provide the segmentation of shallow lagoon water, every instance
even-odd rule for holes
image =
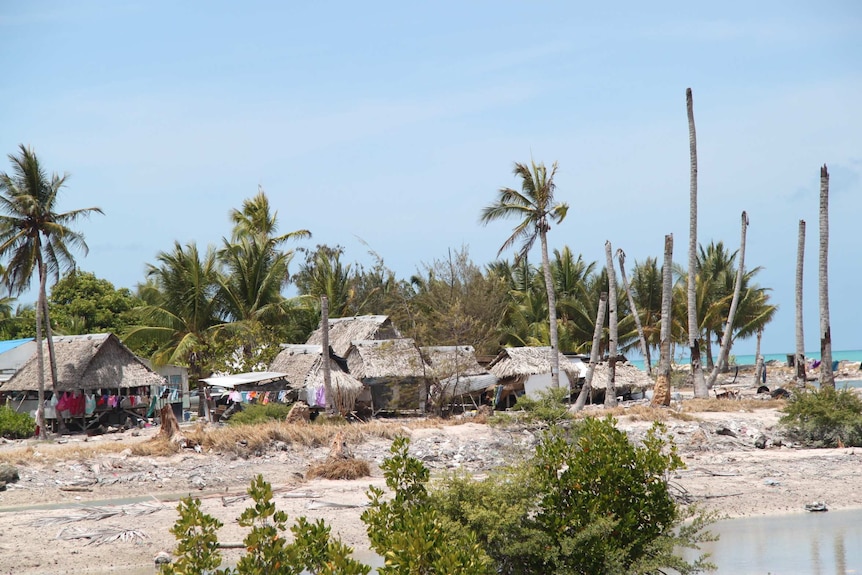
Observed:
[[[794,514],[790,515],[732,519],[721,521],[711,526],[710,530],[721,537],[718,541],[703,545],[702,551],[711,553],[711,560],[720,567],[716,573],[729,573],[737,575],[789,575],[799,574],[824,575],[862,573],[862,509]],[[686,557],[693,558],[693,554],[687,553]]]

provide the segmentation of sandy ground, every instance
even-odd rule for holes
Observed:
[[[352,447],[356,456],[374,463],[372,477],[355,481],[303,480],[310,464],[324,459],[329,449],[274,449],[261,456],[245,459],[188,451],[169,457],[133,457],[127,452],[80,460],[39,462],[47,458],[34,455],[31,462],[19,466],[21,480],[0,493],[0,574],[154,574],[153,559],[158,552],[172,550],[176,542],[169,531],[176,519],[177,498],[190,493],[202,499],[204,510],[225,523],[219,535],[223,542],[240,542],[245,534],[235,521],[249,500],[241,498],[252,477],[260,473],[275,486],[277,505],[293,519],[301,515],[326,520],[346,543],[367,554],[368,543],[360,517],[369,485],[385,485],[378,465],[388,453],[390,440],[374,439]],[[671,418],[666,423],[688,467],[671,478],[674,487],[692,501],[729,517],[805,512],[805,504],[822,500],[833,510],[862,507],[861,455],[858,448],[809,450],[787,445],[777,425],[780,414],[774,409],[698,413],[691,422]],[[411,451],[437,474],[459,467],[480,474],[535,445],[539,431],[520,428],[504,429],[470,422],[411,430]],[[60,534],[70,535],[109,526],[138,530],[143,538],[87,545],[87,539],[57,539]],[[59,519],[86,513],[85,506],[96,506],[115,516],[58,524]],[[649,424],[621,416],[619,424],[637,441]],[[151,431],[134,436],[129,433],[98,437],[96,441],[129,443],[146,440]],[[30,443],[39,454],[62,446]],[[21,447],[21,441],[0,445],[0,452]],[[754,447],[759,436],[767,438],[766,449]],[[224,554],[228,562],[239,552],[227,550]]]

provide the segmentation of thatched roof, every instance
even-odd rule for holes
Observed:
[[[323,369],[321,345],[285,345],[270,366],[270,371],[277,371],[287,374],[286,380],[294,387],[318,387],[323,384]],[[341,366],[334,359],[330,358],[330,378],[333,386],[348,389],[362,389],[362,383],[342,370]]]
[[[521,378],[532,375],[551,373],[550,347],[518,347],[516,348],[506,348],[488,365],[488,370],[499,379]],[[559,357],[560,370],[568,375],[571,380],[577,381],[579,374],[578,369],[560,352]]]
[[[127,388],[154,385],[164,385],[164,379],[148,367],[138,358],[112,333],[53,337],[58,373],[57,391]],[[38,379],[37,354],[35,353],[15,375],[0,386],[1,391],[38,390]],[[51,389],[51,377],[47,342],[43,342],[45,383],[45,389]]]
[[[359,316],[329,319],[329,338],[330,346],[337,355],[345,358],[353,341],[364,340],[373,340],[396,339],[401,338],[401,334],[392,323],[388,316],[382,315],[369,315],[365,316]],[[308,337],[307,344],[322,345],[322,328],[320,327]]]
[[[438,378],[446,378],[456,375],[467,376],[488,374],[487,370],[478,363],[473,346],[428,346],[420,348],[421,353],[429,367],[429,373]]]
[[[624,362],[617,362],[615,366],[615,386],[629,386],[643,388],[652,386],[654,382],[646,373],[630,363]],[[593,376],[592,383],[592,388],[605,388],[609,375],[609,364],[606,362],[596,364]]]
[[[350,374],[359,380],[385,378],[398,378],[425,377],[427,367],[413,339],[403,338],[399,339],[375,340],[354,341],[347,355],[347,361]]]

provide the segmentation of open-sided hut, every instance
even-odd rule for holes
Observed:
[[[361,340],[352,342],[346,358],[349,373],[370,389],[372,412],[386,411],[414,410],[425,411],[429,379],[428,369],[414,340],[407,338],[379,340]]]
[[[423,357],[428,366],[427,371],[432,378],[431,393],[444,399],[467,395],[480,394],[487,388],[496,384],[497,378],[479,364],[472,346],[463,345],[459,346],[428,346],[420,348]]]
[[[507,407],[512,405],[517,397],[524,394],[532,396],[551,387],[551,347],[520,347],[503,349],[487,368],[499,380],[493,391],[492,403],[497,407]],[[570,389],[578,382],[580,375],[578,368],[559,352],[560,379],[560,387]]]
[[[616,395],[625,399],[637,398],[642,395],[646,388],[652,387],[654,381],[643,371],[628,362],[616,362],[615,367],[615,385]],[[603,398],[609,376],[609,363],[605,361],[596,364],[592,380],[593,396],[599,396]]]
[[[299,398],[307,402],[310,407],[326,408],[326,404],[322,350],[322,345],[283,345],[281,351],[270,365],[270,370],[283,372],[287,381],[294,388],[299,390]],[[341,358],[330,356],[330,381],[334,396],[336,409],[344,415],[354,410],[356,401],[363,389],[363,384],[345,371],[346,361]]]
[[[57,369],[56,391],[61,397],[48,397],[46,417],[68,411],[70,418],[94,419],[110,411],[126,410],[129,415],[139,415],[141,408],[146,411],[152,386],[162,386],[165,382],[163,378],[148,367],[111,333],[53,337]],[[38,391],[39,375],[37,356],[35,352],[32,357],[7,381],[0,386],[1,392],[34,392]],[[47,342],[43,342],[45,390],[51,395],[52,385]],[[58,403],[67,397],[75,399],[72,409],[64,410]],[[92,400],[93,408],[88,406]]]
[[[346,357],[351,345],[355,341],[399,339],[402,337],[387,315],[366,315],[329,319],[329,344],[335,354],[341,357]],[[306,343],[319,346],[323,344],[322,327],[320,327],[310,335]]]

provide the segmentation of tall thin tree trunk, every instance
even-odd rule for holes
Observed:
[[[595,368],[598,361],[599,351],[604,322],[606,311],[608,294],[603,292],[600,296],[593,337],[589,363],[584,384],[576,400],[574,410],[579,411],[583,408],[592,390],[592,381]]]
[[[651,405],[656,406],[670,406],[671,340],[672,267],[673,243],[673,234],[667,234],[665,240],[664,263],[662,269],[662,294],[660,340],[660,357],[653,397]]]
[[[542,263],[546,286],[548,300],[550,331],[551,357],[551,375],[553,388],[559,388],[560,384],[559,379],[559,349],[557,323],[555,293],[552,275],[551,274],[548,252],[545,225],[540,230],[540,234],[542,258]]]
[[[47,297],[43,301],[44,307],[43,311],[44,315],[45,331],[49,357],[49,362],[53,395],[57,395],[57,387],[58,375],[56,357],[53,339],[53,334],[47,301]],[[58,432],[62,435],[68,432],[65,422],[62,418],[58,418]]]
[[[617,402],[615,384],[615,371],[617,355],[618,323],[618,307],[616,281],[612,255],[612,247],[610,242],[606,240],[605,247],[608,279],[609,301],[609,363],[608,378],[605,399],[605,408],[617,407]]]
[[[705,330],[704,346],[704,350],[706,358],[706,369],[710,370],[714,367],[714,363],[712,351],[712,332],[708,329]]]
[[[42,346],[42,317],[44,309],[43,300],[44,302],[46,287],[46,275],[43,263],[39,259],[40,286],[38,296],[39,300],[36,307],[36,344],[38,376],[38,390],[37,395],[38,403],[36,413],[36,422],[39,429],[39,435],[40,439],[45,439],[47,435],[45,424],[44,412],[45,390],[45,377],[44,352]]]
[[[335,412],[335,399],[332,391],[331,380],[329,350],[330,346],[329,341],[329,309],[328,298],[325,296],[321,296],[321,317],[322,339],[322,351],[321,355],[323,371],[324,385],[326,396],[326,409],[327,413],[331,414]]]
[[[690,158],[690,208],[689,243],[688,298],[688,324],[691,371],[693,376],[694,390],[694,396],[698,398],[708,398],[708,390],[701,363],[701,357],[699,343],[699,327],[697,315],[696,284],[697,218],[697,178],[698,174],[697,159],[696,133],[693,108],[693,100],[691,88],[686,89],[686,102],[689,130]]]
[[[728,366],[728,357],[732,339],[732,329],[738,305],[744,273],[745,254],[746,244],[746,234],[749,223],[749,218],[744,210],[741,216],[741,235],[738,267],[735,280],[734,291],[722,340],[718,363],[713,369],[709,377],[708,387],[712,388],[715,383],[719,371],[727,372]]]
[[[796,349],[795,362],[797,383],[801,386],[804,386],[806,382],[806,373],[803,324],[803,275],[805,242],[806,224],[804,220],[800,220],[798,230],[797,264],[796,271],[796,295],[795,299],[796,311]]]
[[[627,278],[625,268],[625,253],[622,249],[618,249],[617,253],[621,274],[622,281],[635,322],[641,346],[641,351],[644,358],[645,369],[648,375],[652,376],[650,352],[639,315]]]
[[[828,248],[829,234],[828,211],[829,177],[827,167],[824,163],[821,170],[819,220],[820,228],[819,275],[820,338],[821,355],[820,376],[820,389],[827,387],[834,389],[835,385],[832,363],[831,332],[828,293]]]
[[[756,338],[756,351],[755,356],[756,360],[755,367],[755,384],[759,385],[763,378],[763,370],[765,369],[764,360],[760,352],[761,350],[761,344],[763,331],[763,327],[758,327]]]

